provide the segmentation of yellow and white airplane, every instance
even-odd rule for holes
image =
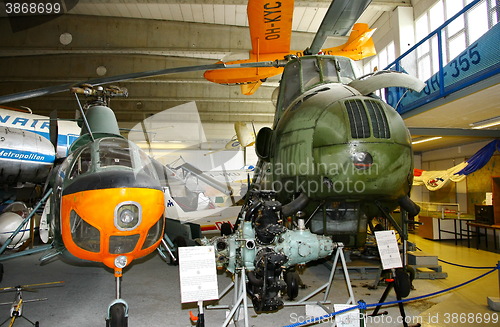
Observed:
[[[249,0],[247,10],[252,48],[249,53],[247,58],[239,60],[223,62],[228,65],[235,64],[280,60],[289,55],[300,56],[307,54],[315,54],[312,49],[301,51],[290,50],[290,42],[292,31],[292,20],[294,8],[294,1]],[[257,68],[239,68],[219,70],[209,70],[204,73],[204,77],[208,80],[219,84],[236,85],[241,85],[242,94],[252,95],[267,78],[283,73],[283,67],[259,67]],[[352,31],[346,43],[340,46],[322,49],[320,53],[331,55],[344,56],[354,60],[358,60],[377,54],[371,37],[375,30],[369,28],[367,24],[358,23],[353,26]],[[333,19],[338,19],[352,11],[352,4],[345,0],[342,10],[338,11]],[[335,35],[347,35],[348,30],[335,31]]]

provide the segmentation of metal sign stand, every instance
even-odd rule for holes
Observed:
[[[289,301],[284,303],[284,306],[295,306],[318,305],[324,308],[324,304],[330,304],[331,302],[327,300],[335,274],[337,265],[340,258],[347,288],[349,294],[349,298],[346,304],[354,304],[356,303],[343,251],[344,246],[343,243],[336,243],[337,248],[334,259],[333,264],[328,281],[324,284],[298,301],[293,302]],[[234,281],[225,288],[219,295],[219,299],[221,299],[234,287],[234,297],[232,305],[213,305],[207,306],[207,309],[230,309],[230,310],[225,320],[221,327],[227,327],[231,320],[237,321],[241,309],[244,315],[244,326],[248,327],[248,308],[253,306],[247,304],[246,279],[246,272],[244,266],[234,274]],[[322,301],[306,301],[323,290],[326,290]]]
[[[245,268],[243,267],[234,275],[235,279],[231,286],[224,291],[229,290],[232,285],[235,291],[234,294],[235,299],[233,305],[222,326],[222,327],[226,327],[230,322],[233,318],[237,321],[241,304],[243,301],[244,326],[248,327],[248,308],[246,286],[246,279]],[[240,285],[237,284],[240,283]]]
[[[331,271],[328,281],[324,284],[309,294],[304,297],[303,299],[298,301],[295,305],[304,304],[302,305],[309,304],[304,301],[318,293],[326,289],[324,296],[323,301],[314,302],[316,304],[320,303],[323,304],[328,304],[327,300],[332,284],[335,274],[339,258],[340,258],[347,288],[348,288],[349,298],[346,304],[354,304],[356,303],[353,290],[352,289],[350,278],[343,251],[344,246],[343,243],[337,243],[336,245],[337,247]]]

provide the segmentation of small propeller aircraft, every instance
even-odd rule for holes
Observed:
[[[60,286],[64,284],[63,280],[56,282],[52,282],[35,284],[25,285],[20,285],[13,287],[8,287],[0,288],[0,292],[16,291],[15,298],[13,302],[0,303],[0,305],[11,305],[10,316],[1,323],[0,326],[2,326],[7,322],[9,322],[9,327],[13,326],[17,318],[21,317],[27,321],[33,326],[38,327],[40,322],[36,321],[34,322],[23,315],[23,306],[25,303],[48,300],[47,298],[28,300],[24,300],[22,292],[25,291],[36,291],[36,289],[41,287],[56,286]]]
[[[285,290],[291,299],[297,295],[298,283],[293,272],[294,267],[330,255],[339,241],[348,246],[362,246],[366,237],[366,229],[372,217],[379,215],[390,217],[390,211],[399,205],[413,216],[419,209],[409,198],[413,175],[413,160],[409,131],[395,110],[373,94],[377,89],[393,86],[422,89],[425,84],[403,73],[381,71],[361,77],[356,72],[356,65],[348,57],[317,54],[330,31],[349,31],[370,0],[334,0],[306,56],[289,56],[283,60],[246,62],[185,67],[127,74],[38,89],[0,97],[1,103],[61,92],[76,86],[75,92],[98,96],[88,107],[81,137],[71,146],[71,154],[54,173],[51,223],[56,248],[67,256],[85,260],[101,262],[115,270],[117,298],[110,307],[108,318],[109,326],[126,326],[127,305],[120,297],[120,280],[123,268],[135,259],[151,252],[159,245],[162,236],[164,203],[155,162],[133,144],[120,136],[115,118],[106,101],[108,97],[124,93],[114,88],[94,88],[101,85],[132,79],[184,72],[267,67],[284,68],[277,96],[276,112],[272,128],[261,128],[256,139],[256,150],[259,160],[251,187],[232,234],[216,238],[206,243],[215,245],[218,264],[233,273],[244,273],[249,283],[247,289],[257,312],[273,311],[283,307],[281,292]],[[251,7],[260,6],[267,32],[275,32],[272,20],[278,21],[278,2],[272,3],[251,0]],[[280,27],[276,42],[289,40],[291,24]],[[241,83],[259,83],[255,76]],[[81,87],[89,83],[93,88]]]
[[[281,2],[277,1],[249,0],[247,10],[252,48],[248,59],[224,62],[226,64],[232,64],[271,61],[284,58],[290,55],[299,57],[320,52],[327,55],[338,55],[348,57],[355,60],[359,60],[376,54],[373,42],[371,37],[375,30],[369,29],[367,24],[361,23],[355,24],[347,42],[339,46],[320,50],[316,49],[318,43],[313,43],[311,48],[303,51],[290,51],[290,45],[294,5],[293,1]],[[283,73],[283,67],[266,67],[264,68],[245,68],[225,70],[207,70],[203,76],[208,80],[219,84],[240,85],[242,94],[252,95],[267,78]],[[341,17],[345,20],[354,17],[358,18],[371,1],[337,1],[337,11],[328,13],[325,21],[334,21]],[[345,35],[351,30],[352,25],[348,28],[338,28],[330,35]],[[324,42],[318,40],[320,46]]]

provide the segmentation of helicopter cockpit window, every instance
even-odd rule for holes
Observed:
[[[112,166],[122,166],[132,168],[132,160],[131,153],[128,141],[124,139],[118,138],[102,138],[99,143],[99,149],[100,165],[101,167]]]
[[[283,104],[280,106],[285,110],[292,101],[301,93],[300,74],[300,63],[298,60],[287,65],[286,69],[285,69],[283,74],[282,81],[285,81],[283,90],[282,94],[283,98],[282,97]]]
[[[308,90],[313,86],[321,82],[320,77],[320,69],[317,61],[315,57],[310,59],[304,60],[301,61],[302,65],[301,67],[302,71],[302,80],[303,90]]]
[[[340,70],[339,75],[342,83],[347,84],[356,79],[356,77],[355,73],[353,69],[352,62],[350,59],[346,58],[337,58],[339,64]]]
[[[338,65],[336,59],[332,59],[328,58],[330,59],[321,60],[322,64],[323,72],[323,77],[325,82],[329,82],[338,83],[339,81],[337,69]]]
[[[136,145],[128,140],[114,137],[99,139],[99,149],[100,167],[119,166],[125,167],[133,169],[137,173],[143,173],[151,176],[154,180],[158,180],[158,175],[150,158],[147,154]]]
[[[70,175],[70,179],[76,178],[75,177],[85,173],[90,169],[92,163],[91,156],[91,152],[90,147],[87,147],[77,155],[74,161],[74,164],[71,170]]]

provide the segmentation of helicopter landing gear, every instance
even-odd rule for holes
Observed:
[[[287,286],[287,293],[289,300],[293,300],[298,296],[299,288],[300,282],[301,284],[300,278],[297,272],[295,271],[287,271],[285,275],[285,282]]]
[[[108,309],[108,316],[106,320],[106,327],[128,327],[128,306],[126,302],[121,299],[115,299]]]
[[[116,299],[112,302],[108,308],[108,314],[106,318],[106,327],[128,327],[128,306],[127,302],[121,299],[121,283],[122,271],[115,271],[116,287]]]

